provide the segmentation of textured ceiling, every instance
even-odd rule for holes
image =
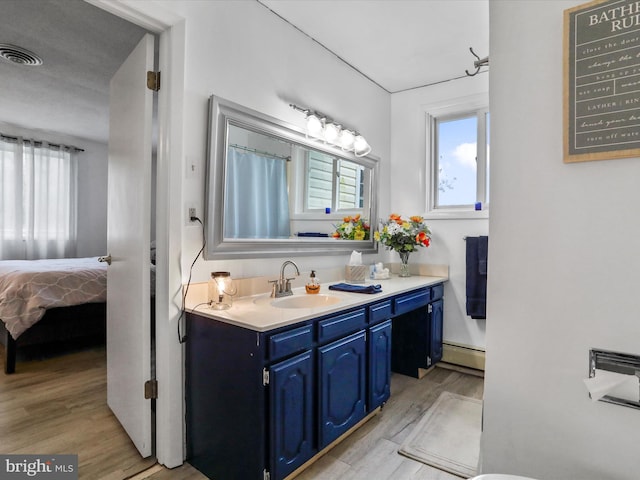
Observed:
[[[53,131],[103,142],[108,139],[108,98],[109,80],[145,32],[140,28],[81,0],[0,0],[0,42],[22,46],[43,58],[45,65],[38,67],[19,66],[0,59],[0,121],[34,129]],[[261,6],[310,37],[387,91],[393,93],[465,76],[465,69],[473,70],[474,58],[468,50],[471,46],[481,58],[488,55],[489,37],[488,0],[257,0]]]
[[[43,59],[43,65],[38,67],[17,65],[5,60],[0,60],[0,120],[22,127],[57,132],[103,142],[107,141],[108,131],[109,80],[146,31],[81,0],[1,0],[0,31],[0,43],[18,45],[35,53]]]

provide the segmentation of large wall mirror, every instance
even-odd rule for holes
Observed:
[[[250,258],[349,253],[354,250],[366,253],[377,253],[377,245],[373,238],[373,230],[377,224],[377,202],[378,160],[370,155],[361,157],[307,137],[302,129],[213,95],[210,102],[208,159],[207,163],[206,244],[205,256],[209,260],[229,258]],[[335,239],[332,235],[345,216],[358,216],[372,226],[365,240]]]

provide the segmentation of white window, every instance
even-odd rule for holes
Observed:
[[[0,259],[28,259],[69,257],[76,254],[77,168],[77,161],[74,149],[61,146],[0,136]]]
[[[489,136],[490,118],[488,110],[485,106],[478,106],[477,98],[474,105],[461,103],[444,108],[434,109],[427,113],[428,141],[428,154],[430,166],[430,186],[428,200],[429,214],[435,217],[463,217],[486,216],[489,204]]]

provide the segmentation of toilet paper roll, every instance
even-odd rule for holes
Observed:
[[[635,375],[628,375],[604,370],[596,369],[594,377],[588,378],[583,380],[590,394],[592,400],[596,401],[606,395],[610,395],[627,400],[638,402],[640,396],[639,377]]]

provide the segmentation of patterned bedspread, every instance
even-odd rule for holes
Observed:
[[[0,318],[13,338],[17,339],[21,334],[41,319],[47,309],[89,303],[105,302],[107,287],[107,264],[98,262],[97,257],[85,258],[54,259],[40,260],[14,260],[0,261]]]

